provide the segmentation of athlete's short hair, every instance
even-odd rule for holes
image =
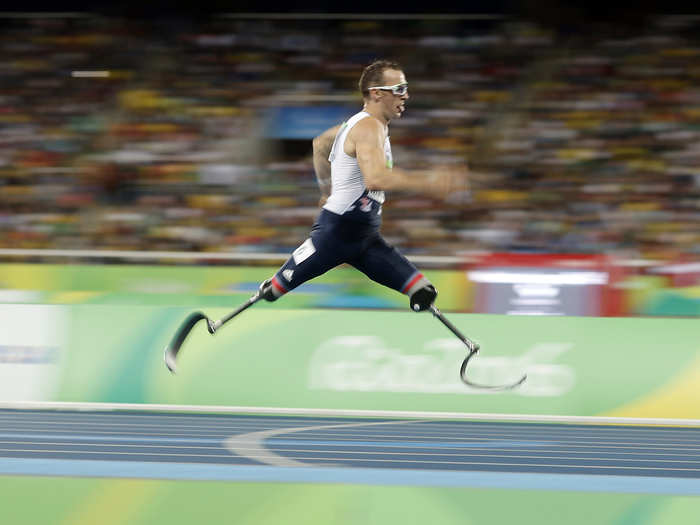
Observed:
[[[379,86],[383,85],[383,77],[384,71],[388,69],[397,70],[403,70],[403,68],[395,61],[381,59],[374,61],[365,68],[362,73],[359,80],[359,88],[363,98],[369,97],[369,88],[375,86]]]

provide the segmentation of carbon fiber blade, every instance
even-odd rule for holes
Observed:
[[[208,318],[201,312],[194,312],[187,317],[181,324],[168,346],[165,349],[164,356],[164,360],[167,367],[172,373],[176,373],[176,358],[185,340],[197,322]]]
[[[467,385],[471,387],[476,388],[494,391],[504,391],[513,389],[524,383],[527,378],[525,373],[520,379],[513,383],[501,385],[487,385],[474,382],[466,378],[466,371],[467,365],[472,357],[478,352],[476,351],[471,351],[466,357],[463,362],[460,369],[460,376],[462,381]]]

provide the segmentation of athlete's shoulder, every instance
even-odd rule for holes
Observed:
[[[371,115],[367,115],[367,117],[363,118],[357,122],[351,131],[353,138],[365,138],[369,139],[374,138],[383,138],[385,135],[385,127],[380,121]]]

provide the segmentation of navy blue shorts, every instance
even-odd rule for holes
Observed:
[[[414,291],[430,283],[409,260],[383,239],[379,232],[379,220],[357,221],[351,218],[354,214],[339,215],[324,209],[320,214],[310,233],[310,237],[295,250],[292,255],[272,278],[273,293],[278,297],[341,264],[346,263],[356,268],[376,282],[410,296]],[[372,201],[372,206],[378,207],[377,215],[381,213],[379,203]]]

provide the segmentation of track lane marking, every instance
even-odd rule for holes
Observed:
[[[222,446],[212,446],[212,447],[193,445],[180,446],[176,445],[152,444],[85,443],[78,444],[69,442],[48,442],[4,441],[0,440],[0,444],[70,446],[103,447],[117,448],[121,447],[171,449],[186,450],[220,450]],[[687,463],[694,463],[686,458],[690,457],[685,454],[659,453],[644,454],[618,451],[609,453],[614,458],[604,458],[597,452],[579,451],[575,454],[596,454],[600,460],[608,461],[612,460],[633,461],[678,461],[676,460],[648,459],[656,456],[671,457],[685,457]],[[346,450],[324,449],[320,452],[329,453],[335,453],[377,455],[407,455],[405,451],[400,452],[380,451]],[[478,455],[472,453],[468,454],[447,452],[433,453],[411,451],[410,456],[451,456],[470,457]],[[482,456],[495,457],[494,452],[510,452],[512,448],[492,448],[467,445],[463,447],[450,447],[451,450],[460,449],[488,448],[490,452]],[[521,448],[518,445],[517,450],[521,452],[533,452],[550,453],[555,451],[547,449],[535,449]],[[310,449],[276,448],[277,452],[310,452]],[[624,455],[645,456],[638,459],[625,459]],[[590,458],[567,455],[568,458],[585,460]],[[220,443],[220,440],[200,440],[212,443]],[[500,457],[527,457],[525,456],[516,456],[512,454],[504,455]],[[700,455],[691,456],[700,460]],[[534,456],[543,458],[555,456],[540,456]],[[41,448],[34,452],[44,452]],[[79,453],[79,450],[73,451],[63,451]],[[305,443],[299,442],[300,446]]]
[[[207,405],[183,405],[161,404],[44,401],[13,401],[0,403],[0,409],[29,411],[54,410],[63,410],[101,412],[110,411],[127,411],[145,413],[160,413],[167,412],[180,413],[184,412],[213,415],[225,414],[290,416],[305,417],[328,417],[335,418],[346,417],[395,418],[429,420],[473,421],[482,422],[494,421],[503,422],[510,421],[613,425],[674,426],[700,428],[700,419],[593,416],[568,416],[564,415],[514,414],[416,411],[354,409],[299,408]]]
[[[268,449],[261,449],[258,443],[252,443],[251,447],[238,447],[241,453],[236,456],[276,466],[294,467],[305,466],[318,466],[301,460],[314,461],[343,461],[443,465],[481,465],[504,466],[551,467],[589,469],[612,469],[659,470],[685,472],[700,472],[700,461],[637,459],[623,460],[630,463],[659,462],[660,466],[596,465],[574,465],[555,463],[506,463],[498,461],[489,462],[432,460],[397,458],[386,459],[374,458],[331,457],[281,456]],[[4,449],[0,448],[0,452],[46,454],[61,454],[66,455],[85,454],[109,456],[181,457],[190,458],[229,458],[233,456],[218,454],[202,454],[167,452],[106,451],[45,449]],[[581,458],[569,456],[543,456],[492,454],[468,454],[455,455],[464,458],[479,458],[555,460],[580,460],[606,462],[620,462],[620,458]],[[453,454],[413,454],[399,453],[404,456],[412,456],[449,457]],[[668,467],[667,463],[679,463],[689,465],[697,464],[699,468]],[[299,453],[313,453],[318,451],[290,450]],[[323,450],[323,454],[331,454],[337,451]],[[340,450],[338,454],[348,454],[348,451]],[[278,464],[269,463],[271,457]],[[354,454],[371,454],[359,451]],[[354,468],[354,465],[344,465],[349,468]]]
[[[564,440],[552,441],[545,439],[540,439],[541,442],[551,446],[559,446],[612,448],[614,446],[620,446],[620,448],[631,448],[665,450],[687,450],[691,451],[700,450],[700,443],[695,446],[677,442],[636,442],[628,440],[622,441],[598,441],[594,446],[587,440]],[[136,436],[155,436],[161,439],[180,439],[187,440],[224,438],[228,435],[225,431],[221,434],[194,434],[207,437],[195,437],[189,433],[145,432],[122,432],[122,435],[105,431],[90,431],[83,436],[99,439],[103,436],[114,436],[115,439]],[[341,432],[340,434],[331,434],[331,437],[338,435],[346,437],[346,441],[366,441],[359,438],[374,437],[403,438],[406,443],[411,443],[410,438],[441,438],[437,436],[388,434],[368,434],[358,435],[358,438],[348,438]],[[464,443],[478,442],[481,438],[486,442],[496,440],[497,438],[475,437],[462,438]],[[63,434],[69,436],[74,436],[75,428],[68,430],[54,430],[55,435]],[[18,429],[12,429],[4,434],[9,437],[20,435]],[[288,428],[274,429],[283,433],[288,430]],[[34,432],[23,432],[24,435],[28,434],[37,435],[35,430]],[[319,437],[328,435],[324,433],[313,437]],[[136,439],[150,439],[137,437]],[[391,422],[397,424],[403,422]]]
[[[232,453],[250,460],[254,456],[254,460],[263,463],[274,466],[292,467],[311,466],[312,464],[303,462],[277,454],[264,446],[264,441],[278,435],[332,428],[352,428],[360,426],[393,425],[407,424],[406,421],[373,421],[326,425],[319,425],[267,430],[235,435],[227,438],[223,441],[224,447]],[[249,454],[248,450],[252,450],[255,454]]]
[[[522,427],[508,425],[508,429],[502,428],[475,428],[474,423],[464,422],[448,426],[439,423],[432,425],[428,422],[418,422],[414,420],[401,420],[408,425],[413,425],[420,423],[420,430],[424,431],[433,428],[443,436],[450,434],[460,435],[467,431],[480,435],[491,435],[506,436],[512,433],[518,436],[530,434],[540,435],[544,432],[553,435],[562,435],[575,434],[579,437],[597,437],[608,434],[629,433],[631,427],[585,427],[555,428],[548,426],[542,428]],[[131,422],[121,423],[113,422],[75,421],[71,420],[59,421],[31,420],[26,422],[20,418],[8,418],[9,421],[27,426],[47,426],[52,425],[73,427],[77,424],[88,427],[103,427],[160,428],[164,426],[195,430],[212,429],[226,431],[262,426],[263,421],[254,421],[248,422],[240,420],[231,426],[212,421],[210,425],[164,425],[160,422],[141,423]],[[686,436],[691,437],[695,429],[680,430],[668,429],[641,429],[632,426],[635,435],[649,435],[653,437],[661,435]],[[296,422],[276,419],[275,423],[287,423],[291,425]],[[136,419],[145,417],[137,414]],[[697,439],[690,441],[700,441],[700,434]],[[311,421],[305,420],[298,420],[307,423]],[[287,428],[286,424],[278,428]],[[339,426],[347,423],[338,422]],[[169,420],[168,415],[163,419]]]
[[[315,450],[311,449],[276,448],[276,452],[291,452],[302,453],[321,452],[327,454],[400,456],[457,457],[465,458],[469,457],[528,458],[552,459],[594,460],[603,461],[654,462],[652,461],[682,463],[691,464],[700,463],[700,456],[696,456],[699,461],[665,459],[653,458],[653,454],[638,458],[631,458],[619,457],[605,458],[599,456],[592,458],[568,455],[562,456],[542,455],[553,451],[547,450],[516,449],[520,452],[541,452],[541,454],[532,456],[513,453],[509,454],[494,454],[494,452],[510,452],[512,449],[504,448],[489,449],[489,454],[443,452],[437,453],[410,451],[412,452],[400,451],[402,452],[332,449]],[[153,444],[103,444],[83,443],[79,445],[73,443],[39,442],[0,442],[0,444],[33,445],[47,445],[68,447],[85,446],[91,447],[172,449],[185,451],[194,450],[221,450],[220,446],[209,447],[203,446],[184,446]],[[66,454],[70,453],[77,454],[83,450],[47,449],[18,449],[12,448],[10,449],[0,449],[0,451],[12,451],[23,450],[37,453],[58,452]],[[193,457],[227,457],[213,454],[197,455],[192,454]],[[125,452],[121,454],[138,455],[148,455],[150,452]],[[101,453],[107,455],[113,453],[107,449],[103,451],[88,451],[94,454]],[[354,461],[357,457],[340,457],[336,460]],[[680,454],[656,454],[660,456],[687,457]],[[242,450],[257,450],[259,447],[241,447]],[[616,454],[633,454],[620,452]]]

